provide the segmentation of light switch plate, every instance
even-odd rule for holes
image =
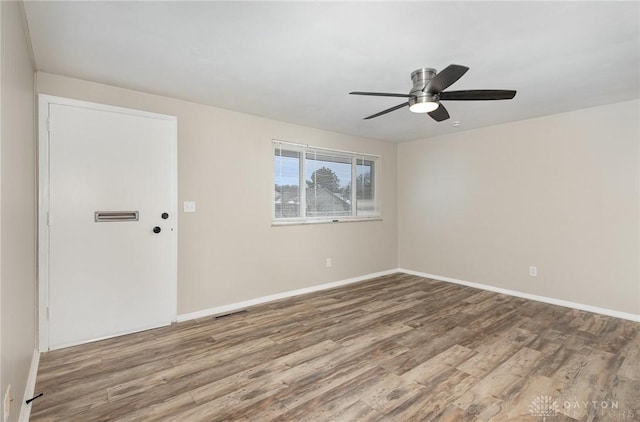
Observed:
[[[186,213],[192,213],[196,212],[196,202],[194,201],[184,201],[183,206],[183,211]]]

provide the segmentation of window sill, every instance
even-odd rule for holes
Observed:
[[[282,221],[272,220],[271,226],[281,226],[304,225],[327,224],[349,223],[356,222],[364,222],[379,221],[383,221],[382,217],[362,217],[360,218],[353,218],[331,219],[305,220],[286,220]]]

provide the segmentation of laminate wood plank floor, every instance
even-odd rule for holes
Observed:
[[[640,323],[551,305],[404,274],[394,274],[351,285],[252,307],[244,312],[221,318],[206,318],[42,354],[35,392],[45,395],[32,403],[31,421],[469,421],[640,421]]]

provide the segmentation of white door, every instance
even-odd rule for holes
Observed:
[[[47,131],[48,145],[42,145],[49,157],[40,156],[49,175],[43,190],[41,211],[48,212],[44,236],[41,229],[41,240],[48,240],[44,267],[48,284],[43,289],[48,292],[46,321],[40,320],[47,333],[41,333],[41,340],[54,349],[170,324],[175,317],[176,295],[176,173],[175,169],[176,119],[172,117],[47,97],[41,98],[41,112],[48,113]]]

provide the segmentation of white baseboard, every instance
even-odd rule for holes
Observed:
[[[19,416],[19,422],[28,422],[30,417],[31,403],[26,405],[26,400],[30,399],[35,395],[35,391],[36,379],[39,365],[40,353],[38,350],[34,350],[30,368],[23,398],[21,404]]]
[[[399,272],[440,281],[452,283],[522,298],[564,307],[576,309],[633,321],[640,322],[640,315],[613,310],[569,301],[522,292],[469,281],[400,268],[389,270],[309,287],[266,296],[226,305],[180,315],[176,316],[179,322],[237,311],[252,306],[300,295],[319,291],[354,283]]]
[[[320,291],[379,277],[399,272],[398,268],[351,278],[309,287],[270,295],[231,304],[179,315],[177,317],[178,322],[215,315],[223,314],[246,308],[252,306],[300,295]]]
[[[408,274],[422,277],[471,287],[494,292],[541,302],[590,312],[638,322],[640,322],[640,315],[587,305],[549,297],[542,296],[478,283],[472,282],[436,275],[405,269],[400,268],[396,271]]]

